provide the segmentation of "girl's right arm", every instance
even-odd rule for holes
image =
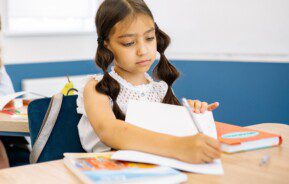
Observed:
[[[178,159],[186,162],[193,163],[211,162],[216,158],[220,158],[220,145],[218,141],[212,138],[202,134],[198,134],[194,136],[178,137],[154,132],[132,125],[116,118],[111,108],[108,96],[101,94],[95,90],[96,80],[91,80],[86,85],[84,91],[84,106],[89,120],[95,132],[104,144],[115,149],[136,150],[154,154]]]

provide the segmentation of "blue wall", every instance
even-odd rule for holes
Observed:
[[[237,62],[221,62],[199,61],[171,61],[181,73],[181,76],[174,85],[174,91],[178,98],[185,97],[210,102],[220,101],[220,107],[214,111],[215,120],[240,125],[248,125],[265,122],[275,122],[289,124],[289,63],[271,63]],[[68,75],[77,75],[100,72],[92,61],[88,60],[84,61],[59,62],[51,63],[23,64],[7,65],[6,68],[12,79],[16,91],[21,91],[21,79],[33,78],[52,77]]]
[[[182,75],[174,87],[178,97],[187,96],[185,97],[195,98],[210,102],[219,101],[221,106],[214,113],[216,120],[241,125],[247,125],[265,122],[276,122],[289,124],[289,63],[265,63],[231,62],[205,62],[176,62],[175,65],[182,73]]]

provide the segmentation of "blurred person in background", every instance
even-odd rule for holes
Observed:
[[[0,136],[0,169],[7,168],[10,166],[15,166],[20,165],[27,164],[29,160],[29,151],[27,147],[28,142],[23,138],[25,137]],[[4,96],[15,92],[10,78],[5,69],[4,63],[2,59],[2,50],[1,37],[0,39],[0,96]],[[1,32],[1,15],[0,17],[0,34]]]

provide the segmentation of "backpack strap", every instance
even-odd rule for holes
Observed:
[[[34,144],[32,147],[32,149],[29,160],[30,160],[30,163],[36,163],[44,148],[47,142],[55,124],[61,107],[63,96],[63,94],[61,93],[57,93],[59,94],[56,94],[52,97],[48,108],[46,113]]]

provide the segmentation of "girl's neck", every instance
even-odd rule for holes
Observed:
[[[114,66],[114,71],[121,77],[128,82],[135,86],[141,85],[144,84],[148,84],[149,82],[147,78],[146,80],[145,73],[132,73],[122,69],[123,68],[117,67],[119,66]]]

